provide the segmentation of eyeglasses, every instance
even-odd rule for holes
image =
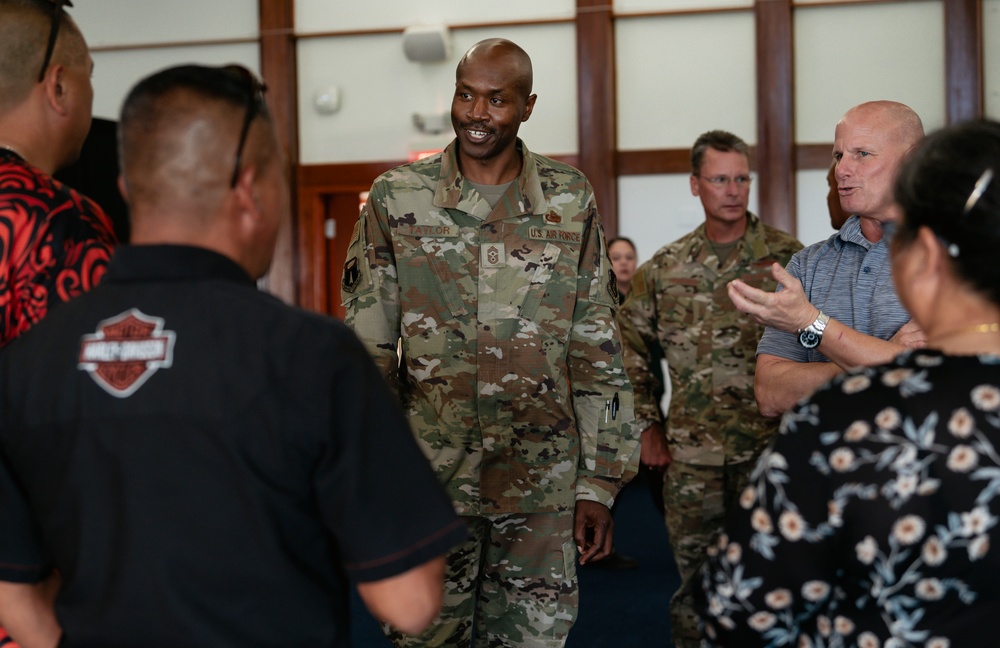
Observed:
[[[48,0],[52,6],[51,27],[46,50],[41,69],[38,78],[38,82],[43,82],[46,71],[51,61],[58,34],[61,18],[63,6],[73,7],[71,0]]]
[[[738,188],[744,188],[749,186],[752,180],[751,176],[743,175],[734,177],[726,176],[702,176],[699,174],[693,174],[697,177],[700,177],[716,188],[721,188],[726,187],[732,182],[734,182]]]
[[[266,112],[266,107],[263,94],[266,90],[266,86],[250,71],[240,65],[230,65],[223,68],[228,72],[237,75],[246,90],[246,114],[242,125],[233,172],[231,177],[230,188],[235,188],[237,183],[242,162],[242,155],[251,125],[255,117],[259,114]]]

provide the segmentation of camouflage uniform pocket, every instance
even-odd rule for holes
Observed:
[[[520,316],[531,321],[535,319],[543,299],[553,286],[548,285],[552,278],[553,272],[560,255],[561,250],[557,245],[546,244],[532,276],[520,308]]]

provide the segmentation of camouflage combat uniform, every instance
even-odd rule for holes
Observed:
[[[561,645],[576,615],[576,549],[571,530],[576,499],[590,499],[610,506],[621,485],[634,473],[638,457],[631,388],[624,371],[615,316],[617,292],[591,187],[584,176],[570,166],[530,153],[518,139],[523,171],[492,210],[459,170],[454,141],[442,154],[389,171],[375,181],[353,236],[341,288],[349,322],[398,392],[417,438],[461,515],[466,516],[474,539],[449,557],[445,609],[437,623],[410,645],[468,645],[475,597],[477,646]]]
[[[697,646],[699,633],[687,589],[713,533],[721,527],[728,504],[733,501],[754,460],[776,430],[778,421],[760,416],[753,392],[756,346],[764,328],[737,311],[727,295],[726,284],[735,278],[772,292],[776,287],[770,271],[773,261],[785,265],[802,244],[788,234],[765,225],[749,212],[747,232],[721,264],[702,226],[660,250],[637,270],[619,318],[625,349],[625,364],[634,388],[637,425],[640,431],[663,419],[656,394],[660,386],[649,365],[656,346],[661,348],[667,361],[673,389],[666,431],[668,447],[674,459],[663,482],[668,533],[683,583],[671,602],[671,623],[677,646]]]

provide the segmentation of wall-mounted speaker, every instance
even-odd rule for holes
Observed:
[[[444,25],[433,25],[431,26],[412,26],[405,29],[403,33],[403,50],[408,60],[416,62],[439,62],[449,60],[451,52],[451,37],[448,27]]]

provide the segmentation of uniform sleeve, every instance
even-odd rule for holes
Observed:
[[[454,512],[451,503],[416,443],[398,404],[361,344],[345,330],[347,341],[339,351],[330,402],[335,430],[331,430],[331,442],[315,472],[315,489],[324,520],[336,541],[346,570],[353,580],[365,583],[400,574],[445,553],[467,537],[466,527]]]
[[[808,350],[801,346],[795,333],[786,332],[772,327],[766,327],[756,350],[756,355],[767,354],[802,363],[809,362]],[[786,270],[797,279],[802,280],[802,253],[795,253],[787,265]],[[784,289],[779,285],[778,290]]]
[[[342,302],[346,309],[345,322],[362,341],[382,374],[398,395],[398,387],[400,322],[399,291],[395,257],[390,236],[385,201],[385,188],[382,182],[376,181],[354,229],[344,268],[342,282]]]
[[[759,461],[716,543],[708,547],[708,557],[702,573],[702,588],[695,592],[698,613],[705,623],[705,633],[710,645],[746,647],[772,645],[798,645],[799,633],[809,634],[832,597],[839,563],[838,548],[841,542],[842,510],[849,493],[831,493],[823,471],[812,458],[822,427],[806,420],[815,416],[810,405],[802,405],[797,413],[787,413],[781,432]]]
[[[608,258],[597,209],[588,185],[587,218],[583,238],[575,306],[568,353],[569,379],[581,444],[576,498],[597,501],[611,507],[618,490],[635,475],[638,464],[638,438],[634,418],[633,392],[622,362],[622,347],[615,316],[618,297],[616,281]]]
[[[623,361],[634,391],[636,423],[639,430],[644,430],[653,424],[663,422],[659,403],[664,387],[657,371],[652,364],[659,362],[652,351],[660,344],[656,335],[657,317],[657,295],[648,273],[649,263],[640,267],[633,277],[629,294],[617,317],[623,342]]]

